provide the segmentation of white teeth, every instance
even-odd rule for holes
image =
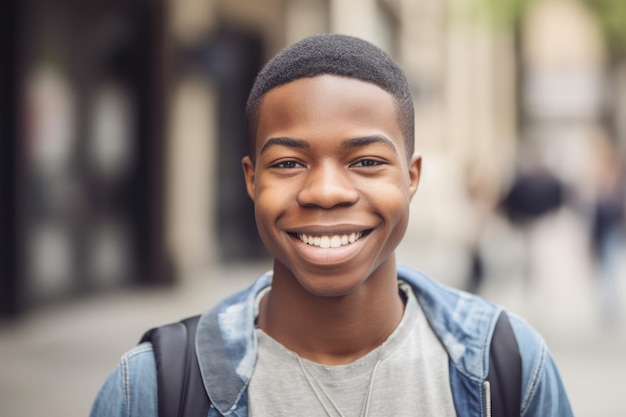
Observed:
[[[300,240],[306,244],[323,248],[337,248],[353,243],[357,240],[362,237],[362,232],[352,232],[354,233],[339,235],[327,235],[317,236],[309,235],[301,233],[297,235]]]

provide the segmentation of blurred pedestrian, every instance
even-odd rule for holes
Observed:
[[[537,243],[534,237],[542,224],[542,220],[555,213],[565,204],[566,196],[566,187],[545,161],[544,148],[526,145],[529,149],[522,150],[520,167],[517,171],[510,187],[504,194],[499,206],[505,218],[516,228],[520,231],[524,242],[524,276],[527,286],[531,284],[536,271],[537,261],[533,255],[534,247]]]
[[[482,246],[485,230],[487,225],[494,215],[501,193],[497,175],[490,174],[485,168],[476,163],[471,163],[468,167],[465,177],[465,184],[468,202],[467,219],[465,226],[469,260],[467,274],[467,284],[466,288],[469,292],[478,293],[483,285],[486,273],[486,266]]]
[[[613,324],[620,316],[619,262],[624,250],[625,235],[624,224],[626,189],[626,175],[623,159],[618,149],[610,139],[602,137],[596,142],[595,153],[595,196],[591,222],[591,238],[592,252],[596,267],[597,275],[600,279],[600,304],[604,321]]]

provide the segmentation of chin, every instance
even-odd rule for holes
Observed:
[[[313,295],[324,297],[339,297],[349,295],[355,292],[365,284],[370,276],[371,272],[362,271],[360,272],[352,269],[348,272],[339,271],[334,267],[324,271],[294,271],[295,279],[299,282],[300,286]]]

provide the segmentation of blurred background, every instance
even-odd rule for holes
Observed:
[[[316,32],[341,32],[366,38],[391,54],[405,69],[414,93],[416,113],[416,148],[423,156],[423,178],[412,206],[412,217],[407,236],[398,251],[399,262],[420,268],[438,280],[483,295],[521,315],[542,333],[555,355],[578,417],[626,416],[626,402],[620,388],[626,372],[626,249],[624,236],[626,129],[626,2],[617,0],[94,0],[5,0],[0,7],[0,370],[0,416],[51,416],[86,415],[99,387],[124,352],[135,344],[146,329],[202,312],[225,295],[246,285],[272,265],[255,231],[252,204],[245,193],[240,161],[246,151],[243,110],[250,86],[263,63],[288,44]]]

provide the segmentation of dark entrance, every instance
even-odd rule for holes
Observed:
[[[209,73],[217,88],[219,153],[217,202],[218,206],[217,222],[218,238],[221,259],[226,262],[267,257],[267,252],[258,235],[254,219],[253,205],[245,190],[244,180],[240,161],[247,153],[246,131],[244,113],[247,97],[256,75],[262,65],[263,53],[261,36],[232,28],[220,28],[209,41],[206,51]]]
[[[64,299],[72,295],[137,283],[172,281],[163,235],[164,72],[163,65],[164,3],[152,0],[113,0],[84,2],[79,0],[7,0],[0,7],[3,35],[0,41],[4,71],[0,75],[2,113],[0,151],[1,206],[6,207],[1,216],[0,275],[2,279],[0,309],[1,315],[13,315],[35,306]]]

